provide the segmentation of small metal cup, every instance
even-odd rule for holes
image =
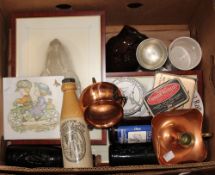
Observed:
[[[149,38],[149,39],[144,40],[139,44],[137,48],[136,53],[137,60],[141,67],[142,67],[149,70],[155,70],[163,66],[165,63],[167,59],[168,55],[167,47],[165,45],[161,40],[153,38]]]

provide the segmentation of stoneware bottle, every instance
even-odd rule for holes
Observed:
[[[62,147],[64,167],[67,168],[79,168],[92,167],[93,165],[93,161],[92,157],[90,141],[89,132],[88,128],[83,116],[83,112],[80,106],[79,101],[76,95],[75,90],[76,90],[75,79],[70,78],[66,78],[62,81],[63,101],[62,106],[60,123],[61,123],[60,127],[61,137],[61,147]]]

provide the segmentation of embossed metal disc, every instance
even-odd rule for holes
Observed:
[[[195,108],[199,110],[202,114],[203,117],[204,113],[204,108],[202,100],[198,92],[196,91],[195,90],[192,102],[192,108]]]
[[[140,111],[143,105],[144,99],[143,101],[143,96],[145,92],[143,85],[134,78],[128,77],[119,77],[121,78],[116,78],[113,82],[121,91],[124,97],[125,96],[127,99],[127,101],[124,107],[123,108],[125,117],[126,116],[128,116],[134,114],[139,111]]]

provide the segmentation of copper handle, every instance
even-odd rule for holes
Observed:
[[[92,82],[93,84],[96,83],[96,80],[94,76],[92,79]]]
[[[205,139],[214,137],[213,136],[213,133],[202,133],[202,137]]]
[[[191,146],[194,142],[195,141],[195,137],[193,136],[194,135],[188,132],[183,132],[185,133],[180,134],[179,139],[179,143],[183,146],[188,147],[186,146]],[[213,137],[213,133],[202,133],[202,138],[204,139],[208,139]]]

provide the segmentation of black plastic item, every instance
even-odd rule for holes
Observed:
[[[124,72],[135,71],[138,69],[139,65],[136,58],[136,49],[140,42],[148,38],[146,35],[142,34],[135,29],[129,26],[125,25],[118,35],[113,37],[109,39],[106,45],[106,71],[109,72]]]
[[[5,161],[6,165],[18,166],[23,167],[63,167],[62,151],[60,147],[48,145],[49,146],[31,145],[9,145],[6,150],[6,156]]]
[[[159,163],[157,161],[156,155],[154,151],[153,147],[151,143],[140,143],[138,144],[126,144],[122,145],[116,144],[118,145],[110,145],[109,148],[109,163],[111,166],[130,165],[136,165],[151,164],[155,164]]]

